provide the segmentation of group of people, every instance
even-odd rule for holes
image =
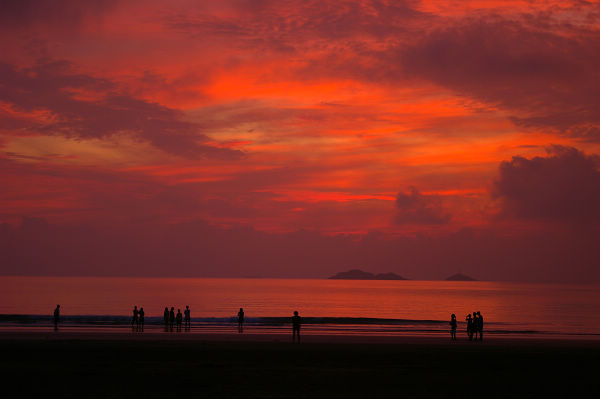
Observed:
[[[191,310],[187,304],[183,314],[179,308],[176,315],[173,307],[169,308],[165,306],[163,318],[164,320],[165,331],[173,331],[176,325],[176,332],[181,332],[183,323],[186,332],[191,329]],[[476,340],[483,341],[483,331],[484,321],[483,317],[479,311],[466,315],[466,330],[469,341]],[[144,319],[145,313],[142,306],[138,311],[137,304],[133,309],[133,313],[131,322],[132,330],[142,332],[144,331]],[[301,318],[298,313],[299,312],[295,310],[291,319],[292,325],[292,337],[294,342],[300,342],[300,336]],[[456,332],[458,325],[456,315],[452,313],[450,323],[451,340],[456,340]],[[243,308],[240,308],[237,315],[238,325],[238,333],[243,333],[243,327],[245,319],[245,314]],[[60,317],[60,305],[57,305],[53,314],[54,327],[57,331]]]
[[[478,340],[483,341],[483,331],[484,321],[483,317],[479,311],[466,315],[466,330],[469,341]],[[450,323],[451,340],[456,340],[456,336],[457,324],[456,315],[452,313]]]
[[[177,310],[177,314],[175,314],[174,307],[169,308],[165,307],[163,316],[165,331],[173,331],[176,325],[176,332],[181,332],[183,323],[186,332],[191,329],[191,312],[188,304],[182,314],[180,309]],[[483,331],[484,321],[483,317],[479,311],[466,315],[466,330],[469,341],[483,340]],[[133,307],[133,312],[131,323],[132,331],[144,332],[144,321],[145,313],[142,306],[138,311],[137,305]],[[295,310],[292,319],[292,337],[294,342],[300,342],[300,334],[301,318],[298,313],[299,312]],[[450,323],[451,340],[456,340],[456,333],[458,325],[456,315],[452,313]],[[243,329],[245,314],[243,308],[240,308],[237,315],[238,325],[238,333],[243,333]],[[54,327],[57,331],[60,318],[60,305],[57,305],[53,314]]]
[[[177,314],[175,314],[173,306],[169,311],[168,307],[165,307],[163,315],[163,319],[164,323],[165,331],[173,331],[175,325],[177,332],[181,332],[182,328],[182,324],[184,324],[185,331],[189,331],[191,328],[191,312],[187,304],[183,314],[181,313],[181,309],[178,309]]]
[[[173,331],[175,325],[177,332],[181,332],[183,322],[185,331],[189,331],[191,328],[191,312],[187,304],[183,314],[179,308],[176,315],[174,311],[174,307],[169,308],[165,307],[163,316],[165,331]],[[138,312],[137,306],[134,306],[133,313],[132,326],[137,326],[134,330],[139,331],[143,331],[144,323],[144,312],[142,307]],[[293,341],[296,341],[300,342],[300,334],[301,318],[298,313],[298,311],[294,311],[294,315],[292,318],[292,323]],[[243,308],[240,308],[237,315],[238,319],[238,333],[243,333],[243,329],[245,314]]]

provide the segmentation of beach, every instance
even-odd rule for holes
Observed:
[[[303,398],[414,397],[538,397],[557,394],[588,397],[599,388],[596,369],[600,356],[600,340],[581,339],[492,337],[482,342],[469,342],[463,337],[452,343],[448,337],[305,335],[301,344],[292,344],[290,334],[187,334],[114,332],[109,334],[91,331],[46,331],[22,329],[17,331],[0,330],[1,370],[6,390],[25,397],[55,396],[66,397],[167,397],[172,395],[195,397]]]
[[[556,395],[589,397],[599,386],[595,373],[600,357],[599,286],[475,282],[294,280],[290,279],[196,279],[4,277],[0,279],[6,299],[0,307],[0,349],[3,361],[0,370],[7,390],[23,397],[108,398],[122,397],[277,398],[486,398],[537,397]],[[166,305],[179,309],[191,308],[191,329],[166,332],[163,323],[163,310]],[[468,342],[464,315],[480,309],[485,318],[483,342]],[[302,343],[292,344],[291,315],[297,309],[302,317]],[[131,330],[132,312],[133,306],[145,308],[145,332]],[[448,321],[452,312],[458,316],[457,342],[450,341]],[[242,305],[246,314],[243,334],[237,334],[237,312]],[[61,304],[59,330],[54,332],[52,314],[55,304]]]

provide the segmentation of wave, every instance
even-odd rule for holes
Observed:
[[[416,324],[423,325],[447,325],[449,321],[433,320],[418,320],[379,318],[349,317],[302,317],[302,324],[337,325],[412,325]],[[104,324],[125,325],[131,322],[131,316],[113,315],[65,315],[60,317],[61,323],[91,324]],[[12,323],[25,324],[46,323],[54,321],[52,316],[44,315],[0,314],[0,323]],[[245,317],[245,324],[250,324],[271,325],[273,326],[291,324],[291,317]],[[237,323],[237,317],[194,317],[190,320],[196,323],[207,323],[222,324]],[[163,317],[151,316],[145,316],[145,323],[152,325],[154,324],[159,325],[163,324]]]

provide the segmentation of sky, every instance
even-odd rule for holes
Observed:
[[[0,211],[0,275],[36,275],[255,277],[324,277],[353,267],[373,272],[394,272],[411,279],[441,279],[459,271],[484,280],[559,282],[600,282],[600,17],[600,3],[591,1],[477,0],[318,1],[222,0],[218,1],[96,0],[6,0],[0,4]]]

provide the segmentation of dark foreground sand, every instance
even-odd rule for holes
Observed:
[[[438,337],[355,337],[307,336],[301,345],[293,345],[287,335],[220,335],[147,333],[134,335],[126,333],[42,332],[0,332],[0,340],[2,391],[16,393],[15,397],[154,397],[226,398],[231,397],[256,398],[393,398],[428,397],[486,398],[537,397],[561,395],[568,397],[595,397],[600,387],[600,341],[579,341],[491,338],[482,344],[463,341],[454,342]]]

